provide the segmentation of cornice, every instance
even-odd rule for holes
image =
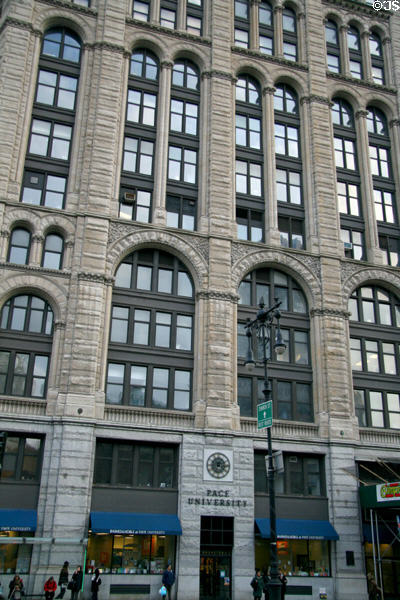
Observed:
[[[125,21],[127,25],[132,25],[145,31],[162,33],[174,38],[183,39],[187,41],[192,41],[205,46],[211,46],[211,40],[206,38],[194,35],[184,31],[180,31],[174,30],[157,25],[152,23],[148,23],[134,19],[128,16]]]
[[[397,95],[397,89],[393,88],[361,80],[354,79],[354,78],[331,72],[332,71],[327,71],[326,74],[328,79],[333,79],[352,84],[358,87],[366,88],[371,90],[389,93],[393,95]]]
[[[232,83],[236,83],[237,79],[237,78],[232,75],[231,73],[223,71],[217,70],[211,70],[209,71],[205,71],[201,73],[201,75],[202,79],[206,79],[213,78],[222,79],[230,81]]]
[[[235,46],[231,46],[231,51],[235,54],[240,54],[249,57],[253,58],[257,58],[264,61],[292,68],[296,70],[304,71],[308,72],[308,66],[292,61],[274,56],[267,55],[257,51],[239,47]]]
[[[97,11],[91,8],[83,6],[62,0],[36,0],[40,3],[67,9],[75,12],[79,12],[87,15],[97,17]]]
[[[85,49],[95,50],[98,49],[106,50],[112,52],[125,55],[127,53],[130,58],[131,53],[126,51],[125,47],[114,44],[102,41],[101,42],[87,43],[83,45]]]
[[[238,303],[240,296],[236,294],[228,292],[224,292],[213,290],[203,290],[196,293],[196,299],[207,299],[225,300],[234,303]]]
[[[330,107],[333,105],[329,98],[321,96],[315,95],[311,95],[309,96],[304,96],[300,98],[300,104],[309,103],[315,102],[318,103],[326,105]]]
[[[348,320],[351,314],[350,312],[343,310],[338,309],[320,308],[312,308],[310,311],[310,317],[320,316],[337,317],[342,318]]]
[[[26,265],[20,265],[12,263],[6,262],[0,262],[0,269],[6,269],[14,271],[15,270],[23,272],[27,274],[34,273],[39,273],[43,275],[55,275],[59,277],[67,278],[71,277],[71,271],[62,270],[50,269],[38,266]]]
[[[42,36],[42,32],[39,30],[34,28],[30,23],[17,19],[9,17],[6,17],[3,23],[0,28],[0,33],[2,33],[8,26],[28,31],[34,35],[39,37]]]
[[[384,20],[388,20],[393,13],[391,13],[388,11],[377,11],[373,9],[373,7],[365,2],[359,2],[355,0],[322,0],[323,3],[329,5],[334,5],[338,6],[342,9],[346,9],[350,12],[355,13],[360,13],[365,14],[370,16],[373,15],[377,18]]]
[[[108,277],[104,275],[99,273],[87,272],[78,272],[77,276],[79,281],[87,281],[96,283],[100,283],[106,285],[113,285],[115,278],[113,277]]]

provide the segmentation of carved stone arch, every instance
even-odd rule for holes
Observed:
[[[40,221],[40,230],[37,232],[44,236],[52,232],[58,232],[63,236],[65,241],[69,241],[74,239],[76,228],[73,220],[69,218],[64,215],[57,214],[57,215],[50,214],[43,217]]]
[[[139,249],[144,247],[161,249],[167,252],[171,252],[179,258],[187,267],[194,281],[195,289],[198,290],[205,288],[208,270],[207,269],[207,262],[205,258],[194,245],[176,235],[166,232],[149,230],[145,231],[138,231],[130,233],[118,239],[110,245],[108,252],[107,265],[107,271],[106,275],[113,276],[117,267],[125,256]]]
[[[237,65],[235,69],[234,78],[238,78],[242,76],[247,75],[255,79],[261,90],[266,87],[272,87],[272,79],[270,78],[270,74],[262,70],[262,68],[257,64],[253,63],[246,57],[239,56],[238,59]]]
[[[176,45],[172,46],[170,50],[171,60],[174,63],[182,59],[186,59],[191,61],[198,69],[200,74],[208,67],[209,63],[209,49],[200,47],[189,47],[185,41],[178,40]]]
[[[46,12],[38,13],[38,17],[34,24],[44,35],[47,30],[56,27],[64,27],[71,30],[78,35],[83,45],[84,44],[90,44],[95,42],[95,29],[89,24],[87,19],[83,14],[66,12],[64,14],[61,12],[59,7],[52,8],[48,6]]]
[[[40,230],[40,219],[37,215],[32,213],[32,211],[22,207],[21,207],[11,211],[6,212],[4,216],[3,227],[10,231],[14,228],[20,226],[26,227],[30,230],[31,234],[38,233]]]
[[[397,117],[396,101],[385,97],[379,97],[374,91],[367,94],[364,97],[366,110],[373,107],[380,109],[384,114],[388,126],[391,121]]]
[[[278,75],[273,83],[274,88],[284,84],[290,87],[297,95],[299,99],[306,95],[307,95],[307,84],[302,75],[295,73],[289,73],[291,74]]]
[[[334,22],[338,29],[338,31],[343,24],[344,24],[343,19],[343,15],[336,11],[329,9],[325,14],[323,18],[325,23],[327,20]]]
[[[126,44],[129,49],[130,53],[138,50],[145,49],[151,51],[156,57],[160,64],[165,60],[169,53],[169,49],[167,43],[159,37],[155,37],[151,32],[136,32],[132,31],[131,35],[128,36],[126,40]]]
[[[13,296],[25,293],[36,294],[48,302],[52,309],[54,314],[54,320],[57,321],[65,322],[68,292],[68,288],[59,281],[55,282],[54,279],[48,278],[42,274],[38,275],[34,273],[22,273],[20,274],[12,274],[0,281],[0,310],[6,301]]]
[[[364,285],[370,285],[372,284],[385,287],[389,291],[390,291],[400,298],[400,275],[381,269],[369,268],[365,268],[350,275],[343,283],[343,296],[344,310],[347,310],[348,301],[351,294],[354,290]]]
[[[363,96],[364,92],[360,93],[359,90],[351,89],[345,89],[341,83],[336,84],[330,95],[330,100],[332,101],[335,99],[340,99],[344,100],[349,103],[353,111],[354,116],[360,109],[361,111],[364,107],[364,98]]]
[[[245,276],[250,272],[256,269],[264,267],[273,267],[286,273],[298,282],[306,296],[309,308],[320,308],[322,305],[322,294],[320,276],[320,260],[313,257],[305,257],[301,259],[297,257],[271,250],[261,250],[246,255],[235,262],[232,267],[232,284],[238,289],[240,283]]]

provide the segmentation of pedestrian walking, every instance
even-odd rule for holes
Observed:
[[[83,577],[83,574],[82,567],[78,565],[72,576],[71,584],[72,582],[71,591],[71,600],[76,600],[78,599],[79,591],[81,590]]]
[[[44,585],[45,599],[48,600],[53,600],[57,586],[57,584],[52,575],[45,583]]]
[[[279,569],[279,578],[281,582],[281,600],[285,600],[285,596],[287,584],[287,579],[285,575],[281,569]]]
[[[265,570],[264,572],[263,570],[264,589],[264,600],[269,600],[270,596],[270,590],[269,586],[270,578],[267,571]]]
[[[256,569],[256,572],[250,584],[253,589],[253,597],[257,599],[261,599],[264,589],[264,578],[261,573],[261,569]]]
[[[92,600],[98,600],[98,594],[99,588],[101,584],[100,572],[98,568],[96,568],[94,572],[94,574],[91,581],[91,589],[92,597],[91,595]]]
[[[59,592],[56,598],[56,600],[61,599],[63,598],[68,585],[69,577],[68,569],[69,563],[68,561],[65,561],[59,575],[58,584],[59,588]]]
[[[172,569],[172,567],[171,563],[169,563],[163,574],[162,579],[162,584],[166,587],[167,591],[167,596],[168,600],[171,600],[171,590],[173,585],[175,581],[175,575]]]
[[[8,599],[13,600],[21,600],[23,593],[24,586],[23,585],[23,581],[18,574],[16,574],[9,584],[9,590]]]

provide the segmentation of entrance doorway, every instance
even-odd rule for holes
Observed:
[[[230,600],[231,596],[231,553],[226,553],[218,551],[202,551],[200,558],[200,600]]]
[[[234,523],[233,517],[201,516],[200,576],[200,600],[231,600],[232,576],[231,572],[232,558],[232,552],[234,533],[233,529]]]

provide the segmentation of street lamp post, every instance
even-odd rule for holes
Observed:
[[[262,348],[262,362],[264,366],[264,382],[263,393],[265,402],[272,400],[271,384],[268,378],[267,363],[268,359],[267,352],[267,344],[269,344],[270,355],[272,351],[271,347],[272,329],[276,320],[276,331],[274,347],[276,354],[284,354],[286,347],[283,341],[280,329],[280,313],[278,309],[281,303],[277,298],[271,308],[265,309],[264,301],[261,297],[259,305],[259,309],[256,316],[253,320],[248,319],[247,324],[245,325],[248,342],[248,350],[245,365],[248,370],[253,370],[256,364],[253,356],[252,345],[252,341],[253,333],[256,332],[258,338],[260,339]],[[269,594],[270,600],[280,600],[281,596],[281,582],[279,578],[277,551],[276,515],[275,498],[275,473],[273,461],[271,427],[267,427],[268,454],[268,481],[270,524],[270,571]]]

